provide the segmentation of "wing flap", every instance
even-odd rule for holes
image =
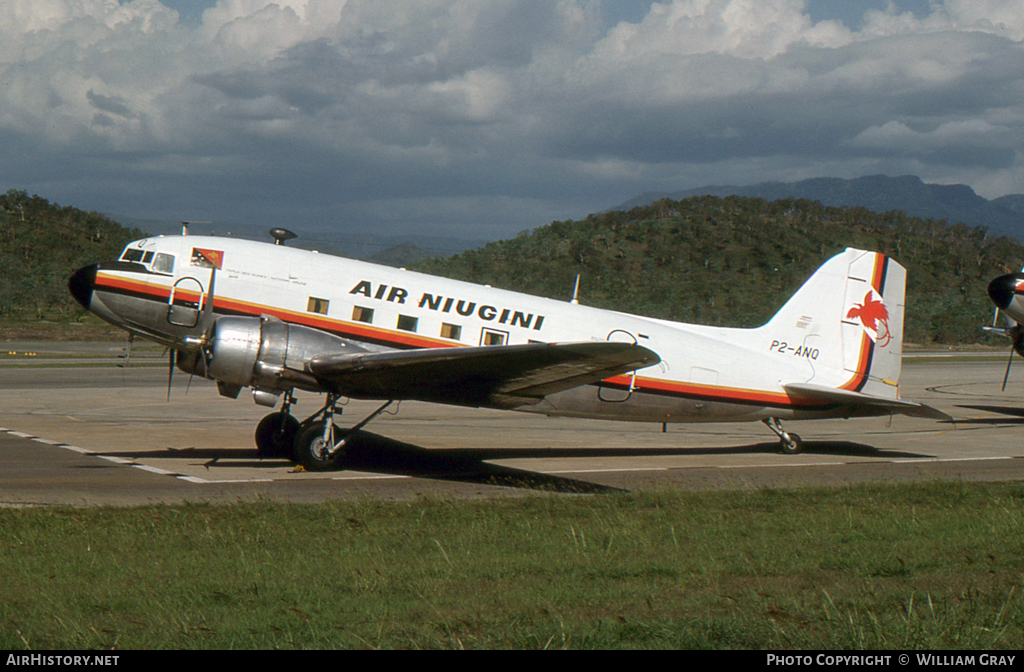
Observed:
[[[852,391],[842,390],[804,383],[792,383],[783,385],[787,393],[819,400],[851,406],[868,408],[911,416],[940,420],[952,421],[952,417],[938,409],[924,404],[897,399],[884,398]]]
[[[357,398],[408,399],[446,403],[507,408],[539,402],[546,395],[659,363],[660,359],[653,351],[635,344],[604,342],[578,342],[454,348],[434,348],[377,353],[325,354],[312,358],[306,366],[309,372],[335,386],[340,394]]]

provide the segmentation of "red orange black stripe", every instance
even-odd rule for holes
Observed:
[[[340,336],[400,349],[409,349],[425,347],[459,347],[455,343],[419,336],[401,334],[390,330],[315,316],[234,299],[218,295],[214,297],[213,311],[221,315],[258,316],[267,314],[288,322],[312,327]],[[616,376],[601,382],[605,386],[658,395],[745,405],[783,407],[796,410],[809,409],[823,410],[837,405],[820,400],[802,399],[798,401],[786,393],[740,388],[730,388],[638,377]],[[102,267],[95,277],[95,289],[137,298],[168,303],[172,289],[167,285],[103,273]],[[864,334],[856,375],[839,388],[859,391],[866,382],[873,351],[872,340]],[[887,258],[878,254],[871,284],[881,295],[887,271]],[[201,299],[201,293],[193,290],[177,289],[174,299],[197,304]],[[150,274],[146,269],[131,272]]]

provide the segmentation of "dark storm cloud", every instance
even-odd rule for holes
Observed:
[[[1019,154],[1024,138],[1024,9],[1013,2],[944,0],[930,14],[872,10],[852,30],[838,21],[812,21],[802,0],[677,0],[654,5],[632,3],[631,22],[606,23],[601,2],[584,0],[537,2],[501,0],[238,0],[213,4],[184,23],[156,2],[8,0],[0,11],[0,133],[25,152],[0,158],[0,186],[33,189],[52,199],[101,208],[103,199],[132,214],[208,219],[416,230],[424,226],[498,235],[601,209],[645,190],[688,188],[711,182],[742,182],[882,172],[916,173],[932,181],[967,182],[988,196],[1024,190]]]

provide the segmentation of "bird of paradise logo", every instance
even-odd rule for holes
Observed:
[[[864,298],[863,303],[854,305],[846,315],[847,319],[859,319],[863,329],[877,346],[884,348],[888,345],[892,338],[888,325],[889,313],[881,297],[873,289],[869,289]]]

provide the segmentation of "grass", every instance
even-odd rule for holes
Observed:
[[[33,508],[0,510],[0,568],[6,578],[0,593],[0,649],[121,648],[699,648],[792,649],[1019,648],[1024,638],[1024,484],[935,484],[901,486],[860,486],[843,489],[686,494],[678,492],[469,501],[425,500],[408,503],[371,502],[292,505],[270,503],[109,508]]]

